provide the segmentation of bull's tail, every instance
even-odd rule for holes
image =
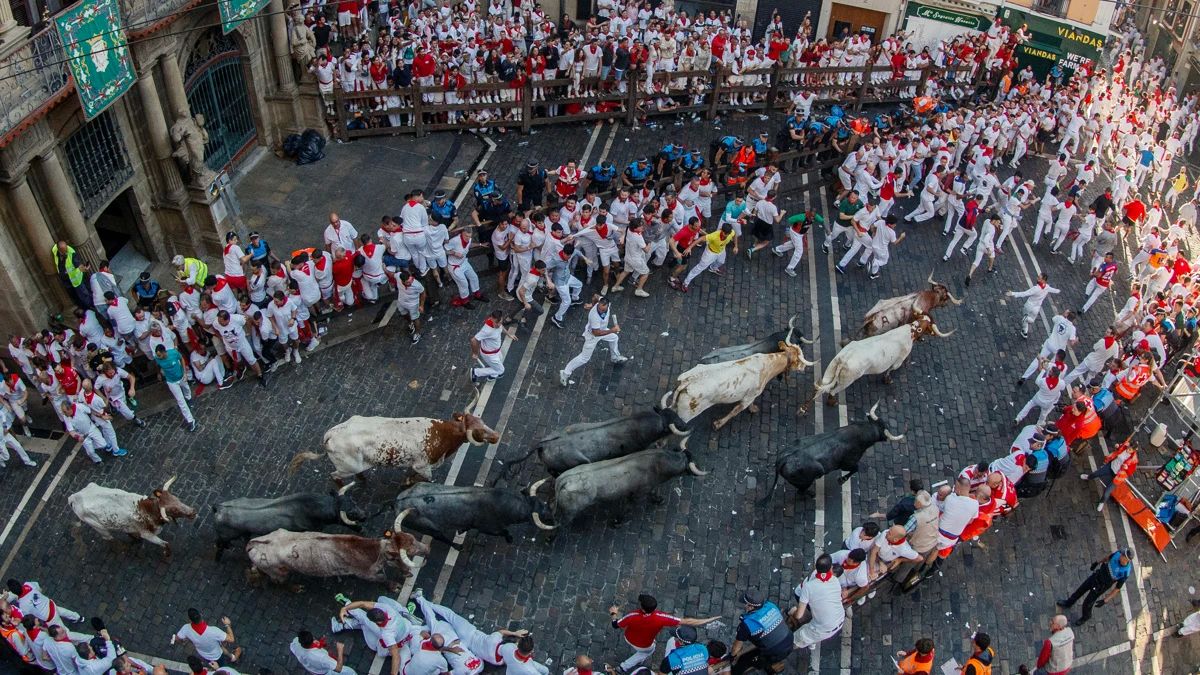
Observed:
[[[771,484],[767,492],[762,499],[757,502],[758,507],[764,507],[770,500],[776,488],[780,475],[778,470],[776,470]]]
[[[310,460],[317,459],[325,455],[322,453],[317,453],[305,451],[297,454],[291,461],[288,466],[288,474],[293,475],[297,472],[302,464]]]
[[[515,466],[528,460],[534,453],[538,451],[538,446],[534,445],[526,454],[518,458],[506,461],[500,460],[505,466],[492,482],[491,486],[495,487],[501,480],[506,479],[509,473]]]

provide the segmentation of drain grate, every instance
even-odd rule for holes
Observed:
[[[1066,532],[1064,527],[1059,525],[1054,525],[1049,528],[1050,533],[1055,540],[1066,540]]]

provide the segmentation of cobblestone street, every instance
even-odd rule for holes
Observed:
[[[812,236],[796,279],[783,275],[784,261],[767,254],[729,259],[727,275],[704,274],[685,296],[669,288],[660,270],[647,283],[650,299],[613,295],[625,365],[609,365],[604,348],[562,388],[557,372],[580,349],[584,312],[572,308],[562,331],[541,318],[506,346],[506,375],[485,387],[476,410],[502,435],[499,446],[465,446],[434,477],[447,483],[524,487],[546,475],[532,458],[500,476],[508,460],[524,455],[538,439],[568,424],[605,419],[655,405],[679,376],[713,348],[754,341],[798,318],[797,328],[817,342],[803,351],[819,365],[768,384],[755,415],[746,411],[715,433],[711,413],[698,419],[689,446],[706,477],[685,476],[662,485],[659,505],[647,499],[590,513],[550,535],[523,524],[511,542],[472,532],[456,553],[438,542],[413,585],[488,630],[501,626],[529,628],[538,642],[537,655],[559,673],[579,652],[615,665],[629,648],[608,623],[608,605],[632,606],[639,592],[653,592],[664,609],[690,616],[723,616],[700,635],[732,642],[740,591],[753,586],[783,606],[820,551],[837,551],[852,528],[890,506],[916,476],[928,485],[952,479],[963,466],[1007,454],[1016,413],[1034,390],[1012,385],[1039,348],[1048,323],[1040,320],[1027,341],[1019,335],[1020,303],[1003,297],[1008,290],[1024,290],[1042,270],[1062,293],[1047,300],[1043,315],[1081,306],[1088,270],[1029,242],[1037,209],[1031,209],[990,275],[979,272],[968,290],[961,283],[971,261],[958,254],[945,263],[941,219],[897,228],[908,234],[875,282],[854,265],[842,277]],[[300,627],[327,634],[337,592],[368,600],[388,589],[352,579],[305,579],[303,593],[246,578],[247,558],[239,546],[215,562],[212,506],[228,499],[330,489],[328,459],[310,461],[294,477],[285,470],[295,453],[319,450],[325,430],[353,415],[446,417],[471,402],[469,338],[494,305],[495,277],[483,276],[491,301],[470,311],[438,306],[420,344],[410,345],[404,320],[386,315],[375,330],[318,351],[279,371],[268,391],[248,381],[204,396],[194,408],[201,430],[189,435],[172,405],[147,418],[147,429],[118,428],[130,456],[95,466],[70,442],[39,469],[2,472],[1,575],[41,581],[50,596],[83,614],[104,616],[113,634],[134,652],[177,662],[188,653],[168,643],[191,605],[213,621],[228,615],[247,654],[238,670],[300,673],[286,646]],[[1139,571],[1113,605],[1076,630],[1076,674],[1189,673],[1200,661],[1198,643],[1163,636],[1189,612],[1194,591],[1195,547],[1167,548],[1165,562],[1115,505],[1096,513],[1097,488],[1072,471],[1048,492],[1026,501],[973,546],[961,546],[938,574],[907,595],[880,594],[856,610],[839,636],[790,659],[788,672],[891,674],[891,655],[927,635],[937,643],[937,664],[966,657],[973,630],[991,633],[1001,675],[1033,662],[1055,604],[1086,576],[1089,564],[1117,547],[1134,547]],[[551,170],[567,159],[612,160],[619,168],[672,140],[705,150],[721,134],[774,133],[781,121],[751,115],[727,119],[720,131],[707,121],[633,130],[620,126],[568,125],[483,141],[473,136],[372,140],[328,147],[329,159],[299,169],[269,157],[238,187],[245,220],[285,250],[317,242],[331,209],[370,233],[412,187],[451,186],[483,163],[506,194],[515,194],[514,177],[530,157]],[[835,408],[818,403],[799,414],[822,370],[876,300],[921,289],[930,273],[966,302],[936,311],[937,324],[952,336],[923,340],[889,386],[870,376],[849,387]],[[175,553],[168,562],[149,544],[106,541],[77,524],[66,498],[91,482],[145,494],[175,475],[174,494],[197,510],[197,518],[163,530]],[[807,435],[862,418],[875,402],[903,442],[876,444],[852,479],[840,486],[831,476],[805,497],[783,481],[763,507],[777,454]],[[789,173],[784,178],[780,207],[794,213],[807,202],[831,217],[834,187],[815,174]],[[1126,250],[1114,289],[1077,323],[1081,359],[1128,295]],[[402,472],[378,470],[354,488],[356,501],[372,513],[389,504],[406,478]],[[380,672],[360,636],[345,634],[349,665],[363,674]],[[390,510],[366,525],[373,537],[392,525]],[[1101,456],[1095,447],[1075,468],[1088,471]],[[1023,173],[1039,177],[1043,159],[1027,160]],[[892,212],[909,213],[917,203],[907,198]],[[466,197],[459,218],[468,218],[474,199]],[[338,166],[337,181],[318,175]],[[356,183],[342,173],[361,167]],[[1142,465],[1163,463],[1147,452]]]

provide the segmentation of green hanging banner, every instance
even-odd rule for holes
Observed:
[[[64,48],[86,120],[91,120],[122,96],[133,85],[136,77],[120,15],[118,0],[85,0],[79,4],[62,12],[54,21]]]
[[[227,34],[237,29],[240,24],[254,16],[268,4],[270,0],[218,0],[219,11],[222,23],[223,32]]]

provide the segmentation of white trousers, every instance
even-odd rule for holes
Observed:
[[[482,362],[484,366],[472,368],[472,375],[478,378],[490,378],[495,379],[501,377],[505,370],[500,350],[493,354],[488,354],[481,351],[479,358]]]
[[[967,229],[960,226],[956,226],[954,235],[947,247],[944,256],[948,258],[952,257],[955,247],[965,235],[966,239],[962,245],[962,249],[968,249],[975,243],[978,233],[975,228]]]
[[[459,293],[459,297],[464,299],[479,291],[479,280],[477,274],[469,262],[464,262],[450,265],[450,271],[452,278],[455,282]]]
[[[780,245],[773,248],[774,251],[781,254],[785,253],[789,250],[794,251],[787,265],[787,269],[794,271],[801,261],[805,248],[805,239],[804,235],[798,234],[789,228],[787,231],[788,241]]]
[[[225,380],[225,369],[222,361],[218,358],[214,358],[201,370],[194,372],[198,381],[202,384],[206,385],[215,384],[219,385]]]
[[[689,272],[684,281],[683,286],[689,286],[694,279],[706,270],[712,267],[718,267],[725,261],[725,252],[718,253],[714,253],[705,246],[700,261]]]
[[[181,413],[185,421],[189,424],[193,423],[195,420],[188,404],[192,397],[192,393],[186,379],[182,379],[177,382],[165,382],[168,388],[174,398]]]
[[[589,362],[598,343],[602,341],[608,344],[611,356],[614,361],[620,357],[618,345],[618,334],[612,333],[602,336],[596,336],[589,333],[584,339],[584,343],[581,352],[568,363],[564,369],[568,376],[576,370]]]
[[[0,465],[6,463],[10,457],[8,450],[10,449],[26,464],[32,464],[33,462],[23,447],[11,433],[5,433],[3,439],[3,443],[0,447]]]
[[[1085,292],[1088,296],[1086,301],[1082,308],[1082,312],[1086,313],[1091,307],[1108,289],[1098,284],[1094,278],[1089,281],[1086,287]]]
[[[1078,260],[1083,258],[1084,248],[1086,244],[1090,241],[1091,237],[1090,235],[1079,234],[1072,244],[1070,252],[1068,256],[1068,261],[1074,263]]]

